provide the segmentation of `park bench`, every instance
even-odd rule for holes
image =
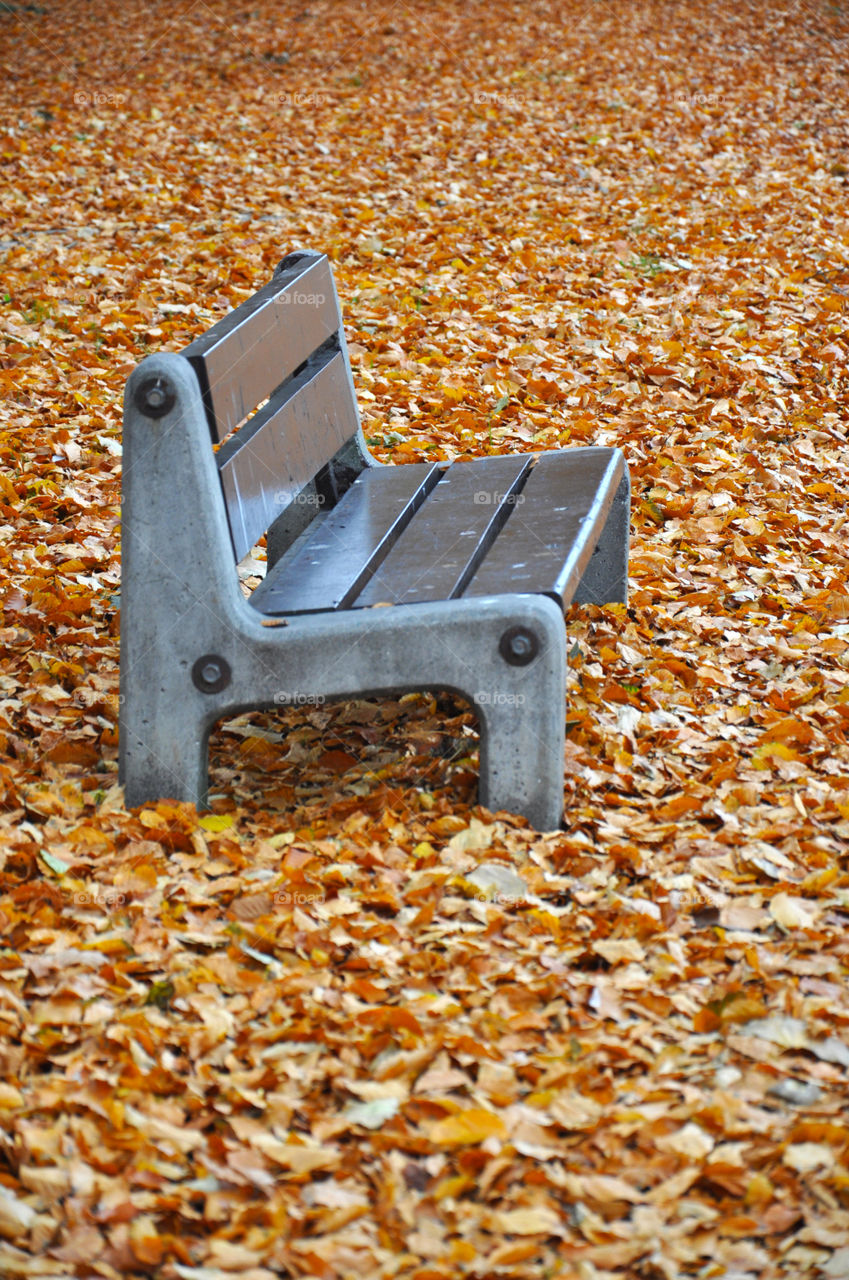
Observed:
[[[627,466],[618,448],[590,447],[444,463],[380,464],[370,455],[361,430],[335,284],[326,255],[302,250],[283,259],[269,283],[183,350],[146,356],[127,381],[124,412],[121,655],[120,774],[129,807],[165,797],[207,804],[209,733],[217,720],[250,710],[315,700],[427,690],[455,691],[475,706],[481,730],[479,801],[490,809],[518,812],[540,829],[554,829],[562,821],[566,659],[564,612],[570,603],[626,600],[630,495]],[[237,566],[267,533],[267,573],[248,598],[241,588]]]

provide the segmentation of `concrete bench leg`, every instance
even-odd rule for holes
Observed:
[[[123,704],[121,711],[120,746],[120,779],[124,786],[126,806],[133,807],[164,797],[191,802],[202,808],[206,805],[208,788],[208,745],[210,726],[187,713],[186,706],[177,700],[150,700],[140,691]]]
[[[519,704],[504,703],[479,707],[481,732],[479,802],[492,811],[505,810],[523,814],[537,830],[551,830],[560,826],[563,819],[563,789],[565,733],[565,692],[562,681],[550,679],[544,689],[535,689],[533,696]]]
[[[626,473],[619,485],[600,540],[582,577],[573,599],[574,604],[588,603],[598,605],[616,602],[627,602],[629,540],[630,532],[630,479]]]
[[[565,725],[566,638],[561,613],[551,600],[536,598],[531,628],[517,620],[502,633],[498,654],[486,662],[485,651],[478,655],[479,687],[474,696],[481,730],[479,802],[493,811],[501,809],[524,814],[538,830],[551,830],[562,825]],[[534,641],[534,652],[526,645],[529,635]]]

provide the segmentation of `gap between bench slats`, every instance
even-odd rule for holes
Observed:
[[[550,595],[565,609],[573,597],[602,532],[623,471],[622,455],[606,449],[587,448],[540,455],[506,524],[464,592],[466,596],[496,595],[507,591]]]
[[[328,349],[313,356],[302,371],[282,385],[262,410],[223,445],[216,455],[236,559],[240,560],[316,474],[358,430],[357,406],[352,398],[344,354]]]
[[[354,602],[356,607],[385,603],[399,604],[456,598],[509,515],[510,506],[533,460],[526,454],[471,460],[452,466],[407,526],[398,540]]]
[[[200,379],[214,442],[219,442],[282,382],[294,372],[326,339],[339,330],[341,321],[335,288],[329,263],[324,255],[305,259],[280,273],[248,300],[185,348],[183,354],[190,360]]]
[[[254,592],[249,602],[267,615],[307,612],[348,607],[440,478],[441,470],[435,463],[368,468],[359,475],[340,502],[319,521],[315,529],[306,533],[290,556],[284,555]]]

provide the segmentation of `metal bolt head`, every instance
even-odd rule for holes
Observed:
[[[204,654],[194,664],[192,670],[192,680],[195,686],[199,691],[209,694],[218,692],[227,687],[231,680],[231,669],[227,661],[219,655],[213,654]]]
[[[510,628],[503,633],[499,645],[500,654],[508,664],[516,666],[528,665],[537,656],[540,646],[538,637],[533,631],[526,627],[518,625]]]
[[[176,395],[169,381],[161,375],[151,375],[140,382],[135,390],[133,398],[135,406],[143,415],[153,419],[160,419],[170,412],[176,401]]]

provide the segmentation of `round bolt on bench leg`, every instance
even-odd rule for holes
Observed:
[[[176,396],[169,382],[161,376],[151,376],[142,381],[137,388],[134,395],[134,401],[137,409],[146,416],[154,419],[158,419],[166,415],[173,407],[176,401]]]
[[[194,664],[192,670],[192,681],[201,692],[208,693],[217,693],[229,685],[231,678],[231,669],[226,660],[216,654],[207,654],[199,658]]]
[[[537,656],[540,647],[537,635],[527,627],[519,626],[514,626],[505,631],[500,640],[499,649],[501,655],[509,665],[522,666],[529,664]]]

